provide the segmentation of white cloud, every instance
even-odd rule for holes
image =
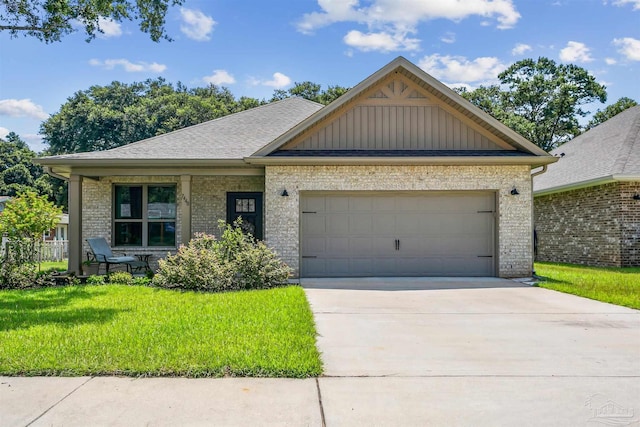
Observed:
[[[279,72],[274,72],[272,80],[263,81],[261,84],[272,87],[278,89],[285,87],[291,84],[291,79],[287,76]]]
[[[217,85],[234,84],[236,81],[234,77],[225,70],[217,69],[219,70],[214,70],[212,75],[203,77],[203,81],[207,83]]]
[[[370,27],[382,27],[390,25],[396,28],[413,29],[417,23],[437,19],[447,19],[457,22],[468,17],[476,15],[487,18],[495,18],[498,23],[498,28],[510,28],[514,26],[521,16],[516,10],[512,0],[476,0],[463,2],[456,0],[425,1],[421,0],[372,0],[370,5],[361,7],[358,0],[317,0],[322,12],[315,12],[304,14],[297,26],[299,31],[306,33],[312,32],[316,29],[335,23],[352,21],[366,24]]]
[[[640,10],[640,0],[617,0],[613,2],[614,5],[619,6],[623,6],[627,4],[629,4],[633,5],[633,10]]]
[[[0,126],[0,139],[3,139],[3,141],[10,132],[10,130],[4,127]]]
[[[180,28],[183,33],[189,38],[198,41],[206,41],[210,40],[210,35],[216,23],[212,17],[206,15],[198,10],[183,8],[181,8],[180,12],[183,23]]]
[[[409,38],[402,34],[391,34],[384,32],[365,34],[356,30],[351,30],[344,38],[345,44],[363,51],[379,51],[383,52],[400,51],[406,51],[417,50],[419,47],[419,40],[414,38]]]
[[[135,63],[125,59],[107,59],[103,61],[96,59],[92,59],[89,61],[89,65],[101,67],[108,70],[112,70],[117,66],[121,66],[127,72],[145,72],[162,73],[167,69],[167,65],[156,63],[157,62],[149,63],[140,61]]]
[[[617,63],[616,59],[612,58],[605,58],[605,61],[607,65],[615,65]]]
[[[475,83],[487,84],[496,80],[498,74],[508,67],[495,57],[481,57],[471,60],[461,56],[452,56],[446,55],[434,54],[425,57],[417,63],[419,66],[434,77],[440,80],[451,82],[455,81],[457,86],[464,84]]]
[[[360,5],[360,0],[317,0],[321,11],[304,14],[297,24],[297,30],[308,35],[320,28],[336,23],[349,22],[365,25],[368,29],[367,33],[351,30],[344,39],[360,46],[367,46],[367,50],[415,50],[420,40],[407,38],[407,34],[415,34],[419,23],[439,19],[446,19],[457,22],[472,16],[484,17],[486,22],[497,21],[496,26],[501,29],[512,28],[520,18],[512,0],[473,0],[469,1],[449,0],[428,1],[420,0],[369,0],[366,5]],[[377,49],[371,46],[383,46]]]
[[[559,56],[562,61],[567,62],[589,62],[594,61],[590,54],[590,49],[584,43],[572,41],[569,41],[566,47],[560,50]]]
[[[619,39],[617,38],[613,40],[613,44],[619,47],[618,52],[625,56],[629,60],[636,61],[640,61],[640,40],[629,37]]]
[[[455,43],[456,39],[456,34],[452,32],[448,32],[441,36],[440,40],[445,43],[452,44],[450,43]]]
[[[510,53],[513,55],[521,55],[528,51],[532,51],[532,47],[529,45],[521,43],[517,43]]]
[[[118,37],[123,34],[122,33],[121,25],[117,22],[109,18],[100,17],[98,21],[99,27],[104,32],[100,34],[99,37],[103,38]]]
[[[34,103],[29,99],[4,99],[0,101],[0,115],[3,115],[13,117],[27,117],[42,120],[48,119],[49,115],[43,109],[43,107]]]

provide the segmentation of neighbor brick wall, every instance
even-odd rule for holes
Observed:
[[[267,166],[265,172],[265,239],[295,271],[296,276],[299,271],[299,203],[300,191],[368,191],[495,190],[498,195],[498,274],[502,277],[522,277],[531,275],[532,263],[532,209],[530,167],[526,166]],[[514,185],[520,193],[517,197],[509,194]],[[288,191],[289,197],[279,196],[284,187]]]
[[[597,266],[640,266],[640,202],[632,199],[633,195],[640,190],[640,183],[622,183],[616,182],[602,185],[536,197],[534,201],[535,223],[538,239],[538,249],[537,260],[542,261],[570,263]]]
[[[625,267],[640,266],[640,200],[634,200],[633,196],[640,193],[640,182],[620,182],[620,207],[621,229],[621,266]]]
[[[217,224],[219,219],[226,220],[226,192],[264,192],[264,176],[193,176],[192,181],[192,233],[201,232],[218,235],[219,230]]]

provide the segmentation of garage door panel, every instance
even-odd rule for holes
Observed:
[[[302,226],[308,236],[317,235],[323,235],[327,233],[326,221],[326,217],[323,215],[311,214],[303,214],[302,221]]]
[[[489,276],[495,274],[495,217],[493,212],[495,205],[494,193],[418,193],[414,194],[350,194],[304,195],[301,202],[303,209],[316,209],[315,219],[308,219],[312,214],[304,214],[301,226],[302,267],[301,274],[307,277],[334,276]],[[305,258],[307,254],[318,258]]]
[[[326,228],[329,234],[336,235],[343,235],[349,232],[349,225],[350,215],[346,213],[338,213],[327,217],[326,224]]]

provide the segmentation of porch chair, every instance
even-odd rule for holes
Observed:
[[[105,238],[101,237],[96,238],[87,238],[86,240],[90,247],[93,256],[96,262],[98,262],[98,272],[99,270],[100,264],[105,263],[106,273],[108,276],[110,265],[115,265],[124,264],[129,272],[136,270],[138,270],[147,264],[139,260],[135,257],[124,254],[121,256],[115,256]]]

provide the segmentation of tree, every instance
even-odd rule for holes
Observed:
[[[171,40],[167,35],[164,28],[166,14],[169,7],[182,4],[184,0],[48,0],[0,0],[0,31],[8,31],[13,38],[20,34],[36,38],[47,43],[60,41],[63,36],[83,29],[87,36],[86,40],[90,41],[103,31],[104,20],[109,20],[117,22],[130,21],[138,21],[140,30],[148,34],[152,40],[158,42],[161,38]]]
[[[46,178],[43,178],[43,171],[41,167],[32,163],[36,155],[17,134],[12,132],[7,135],[7,141],[0,139],[0,195],[10,196],[14,196],[26,190],[35,190],[39,195],[51,196],[50,189],[46,184]]]
[[[596,82],[595,78],[582,68],[571,64],[556,64],[553,60],[542,57],[536,61],[528,59],[517,62],[498,75],[501,86],[481,87],[473,91],[458,90],[463,97],[515,130],[540,147],[548,151],[578,135],[581,131],[578,119],[590,113],[582,109],[582,105],[598,101],[606,102],[606,88]]]
[[[608,106],[603,110],[599,110],[594,114],[592,118],[586,126],[584,130],[588,130],[606,121],[625,110],[639,104],[636,101],[630,98],[626,97],[621,97],[618,101]]]
[[[41,240],[43,233],[52,229],[59,222],[62,212],[61,208],[57,207],[44,196],[38,196],[34,191],[26,191],[9,201],[0,215],[0,232],[6,233],[10,239],[18,239]]]
[[[46,153],[52,155],[71,153],[106,150],[213,119],[259,105],[264,102],[256,99],[244,97],[237,101],[228,89],[212,85],[208,87],[189,89],[179,82],[175,87],[161,78],[130,84],[121,83],[116,81],[107,86],[93,86],[86,90],[77,92],[62,105],[59,111],[42,123],[40,131],[49,147]]]
[[[349,88],[338,86],[329,86],[327,90],[321,90],[321,86],[322,85],[308,81],[299,83],[299,82],[294,83],[294,86],[286,91],[281,89],[275,90],[271,99],[272,102],[295,96],[299,97],[326,105],[332,102],[341,96],[349,90]]]

